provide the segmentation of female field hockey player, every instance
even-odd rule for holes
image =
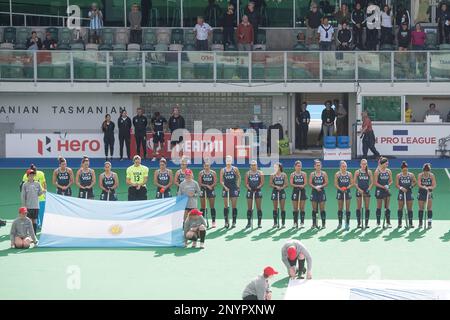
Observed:
[[[390,197],[391,195],[389,189],[393,181],[392,177],[392,173],[388,166],[388,159],[382,156],[379,161],[379,165],[374,174],[374,183],[376,187],[375,196],[377,200],[377,207],[376,211],[377,227],[380,227],[381,215],[381,210],[384,201],[385,215],[385,219],[387,224],[387,228],[391,228],[390,219],[390,211],[389,207],[390,203]],[[383,225],[384,228],[384,222]]]
[[[347,163],[344,161],[340,161],[340,171],[336,172],[334,180],[334,184],[337,190],[338,210],[338,224],[337,229],[340,229],[342,226],[343,214],[343,210],[345,210],[345,230],[349,231],[350,218],[351,214],[350,207],[350,203],[351,195],[350,190],[353,185],[353,180],[351,172],[347,171]],[[345,208],[343,207],[345,202]]]
[[[77,170],[76,179],[76,184],[79,189],[79,193],[78,197],[86,199],[94,199],[93,187],[96,183],[96,178],[95,171],[89,167],[89,158],[86,156],[84,156],[81,163],[81,168]]]
[[[431,163],[427,163],[423,165],[423,170],[418,176],[418,182],[419,192],[418,196],[419,212],[419,228],[423,227],[424,214],[424,210],[427,210],[428,229],[432,227],[432,204],[433,200],[432,192],[437,186],[436,180],[434,175],[431,171]]]
[[[100,174],[99,179],[99,187],[103,190],[100,196],[100,200],[107,201],[117,201],[117,196],[116,191],[119,185],[119,179],[116,173],[111,171],[112,166],[110,162],[106,161],[104,164],[104,172]]]
[[[200,197],[201,203],[201,211],[205,217],[207,205],[207,200],[209,203],[209,207],[211,211],[212,228],[216,228],[216,220],[215,199],[216,195],[215,192],[215,188],[217,184],[217,179],[216,172],[211,169],[210,161],[206,159],[203,166],[203,170],[199,171],[198,181],[201,191]]]
[[[364,229],[369,227],[368,223],[370,215],[370,191],[373,185],[373,176],[372,172],[368,167],[368,163],[366,159],[362,159],[360,163],[360,169],[356,170],[354,176],[354,184],[356,188],[357,209],[356,212],[358,227]],[[364,213],[361,209],[364,204]]]
[[[414,174],[408,171],[408,165],[404,160],[401,165],[401,172],[396,175],[396,186],[399,191],[398,196],[398,228],[402,227],[403,214],[403,210],[406,202],[408,224],[405,227],[413,228],[413,213],[412,209],[413,203],[412,189],[416,184],[416,179]]]
[[[177,188],[178,189],[179,189],[179,185],[185,180],[185,171],[187,170],[188,166],[188,158],[185,156],[184,155],[181,159],[180,165],[180,169],[177,170],[174,177],[174,183]]]
[[[264,176],[263,172],[258,169],[256,160],[252,160],[250,164],[250,170],[246,174],[245,179],[245,183],[247,190],[247,196],[246,194],[247,202],[247,218],[248,222],[246,228],[251,228],[251,221],[253,217],[253,212],[255,204],[257,209],[258,228],[261,228],[262,218],[262,211],[261,207],[262,195],[262,188],[264,184]]]
[[[312,189],[311,197],[310,198],[312,205],[312,215],[313,223],[312,228],[319,228],[317,224],[317,218],[318,208],[320,209],[320,213],[322,225],[323,230],[326,226],[326,213],[325,209],[326,199],[325,188],[328,184],[328,176],[326,172],[322,171],[322,165],[320,160],[316,159],[314,162],[314,167],[315,171],[310,174],[309,180],[309,184]]]
[[[170,188],[173,182],[173,175],[171,170],[167,168],[167,162],[165,158],[161,158],[159,162],[159,169],[155,170],[154,175],[153,181],[156,188],[156,198],[158,199],[171,197],[171,193]]]
[[[238,213],[236,205],[240,193],[240,189],[241,177],[238,168],[232,166],[233,158],[229,154],[226,158],[226,164],[225,168],[222,168],[220,172],[220,182],[223,188],[222,194],[224,201],[224,206],[225,228],[229,228],[229,218],[228,220],[229,213],[230,201],[231,199],[232,213],[232,229],[236,226],[237,215]]]
[[[292,196],[291,197],[293,209],[294,228],[298,228],[298,224],[299,212],[300,214],[300,228],[304,228],[305,210],[305,203],[307,198],[306,193],[307,174],[302,170],[302,161],[296,160],[294,167],[294,172],[291,173],[290,178],[290,184],[293,188]]]
[[[282,164],[278,162],[274,166],[275,172],[271,175],[270,180],[270,187],[273,187],[271,198],[273,202],[273,215],[274,223],[273,228],[280,228],[279,218],[280,218],[278,213],[281,209],[281,228],[285,228],[285,221],[286,213],[285,208],[286,194],[285,190],[288,185],[288,178],[285,172],[283,172],[283,168]]]
[[[72,169],[67,167],[67,163],[65,158],[58,157],[59,167],[53,171],[53,175],[52,180],[53,184],[57,187],[57,194],[65,196],[72,196],[72,192],[71,187],[74,181],[74,175]]]

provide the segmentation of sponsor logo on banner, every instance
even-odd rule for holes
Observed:
[[[324,160],[351,160],[352,153],[351,152],[351,148],[347,148],[343,149],[339,148],[331,149],[324,148],[323,151],[324,156]]]
[[[51,142],[51,140],[47,135],[45,138],[45,143],[43,140],[39,139],[38,140],[38,153],[41,155],[45,154],[44,153],[44,148],[47,152],[51,152],[51,146],[49,146]]]

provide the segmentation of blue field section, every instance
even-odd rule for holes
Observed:
[[[29,167],[30,164],[34,164],[39,168],[56,168],[58,164],[56,159],[44,158],[0,158],[0,168],[24,168]],[[422,168],[423,164],[430,161],[432,168],[450,168],[450,159],[428,158],[408,158],[407,157],[400,159],[389,159],[389,166],[395,168],[400,166],[403,160],[407,161],[410,168]],[[300,157],[293,159],[280,159],[280,161],[284,167],[289,168],[293,167],[296,160],[301,160],[305,168],[313,168],[314,159],[303,159]],[[113,160],[112,163],[113,168],[126,168],[132,164],[132,162],[127,160],[121,161],[117,160]],[[92,168],[102,168],[104,165],[104,158],[90,158],[90,164]],[[67,158],[68,166],[74,168],[79,167],[81,159],[79,158]],[[322,161],[324,168],[335,168],[339,167],[339,161]],[[151,168],[155,168],[159,167],[159,162],[157,161],[143,160],[143,164]],[[347,162],[349,168],[359,168],[360,160],[351,160]],[[247,168],[249,165],[248,159],[244,164],[238,163],[234,165],[240,168]],[[377,164],[376,160],[369,160],[369,167],[374,168]],[[202,164],[190,164],[189,167],[196,168],[200,168]],[[170,168],[180,167],[170,161],[168,163]],[[225,165],[221,165],[216,164],[212,167],[221,167]],[[270,165],[260,164],[260,167],[266,167]]]

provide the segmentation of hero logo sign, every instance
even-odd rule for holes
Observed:
[[[58,153],[63,152],[84,152],[88,151],[93,152],[100,150],[101,145],[100,141],[95,139],[94,140],[84,139],[86,140],[72,139],[73,140],[65,139],[58,139],[56,142],[56,149]],[[45,146],[43,140],[38,139],[38,152],[41,156],[46,151],[50,153],[52,149],[51,144],[51,139],[46,136],[45,139]]]

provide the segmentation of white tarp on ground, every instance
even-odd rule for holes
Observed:
[[[420,280],[290,280],[284,299],[287,300],[450,300],[450,281],[426,280],[418,281]]]

